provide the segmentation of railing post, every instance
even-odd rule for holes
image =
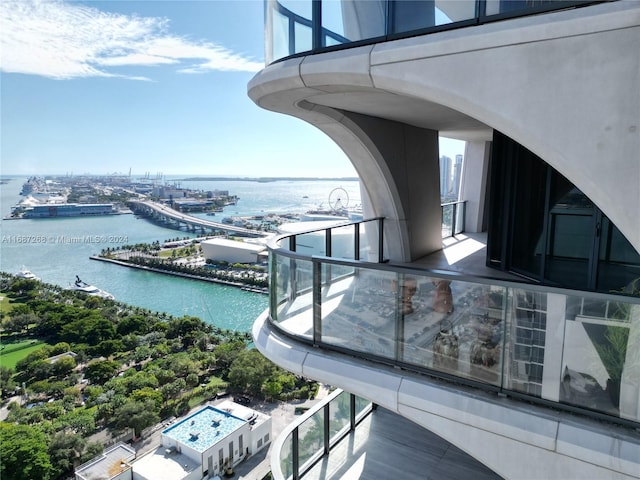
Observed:
[[[360,223],[355,223],[354,226],[354,260],[360,260]]]
[[[451,228],[452,236],[456,236],[456,228],[457,222],[456,220],[458,208],[458,203],[454,203],[453,205],[452,212],[452,223]]]
[[[329,228],[325,230],[325,255],[328,257],[332,257],[332,238],[331,233],[333,229]],[[326,284],[329,285],[332,283],[331,269],[331,265],[328,264],[325,266],[326,270]]]
[[[328,456],[330,449],[330,412],[329,405],[330,407],[330,402],[325,404],[323,408],[324,410],[323,422],[324,426],[323,432],[324,446],[324,454]]]
[[[298,426],[292,431],[292,476],[293,480],[299,480],[299,437]]]
[[[384,219],[379,217],[378,245],[378,250],[379,248],[378,257],[378,263],[384,263],[383,242],[384,234],[383,229]]]
[[[312,0],[312,49],[316,50],[324,47],[323,43],[322,26],[322,4],[321,0]]]
[[[353,394],[349,394],[350,404],[349,412],[350,418],[350,429],[351,431],[355,430],[356,426],[356,396]]]

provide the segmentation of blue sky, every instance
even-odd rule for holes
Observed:
[[[300,120],[260,109],[246,96],[247,83],[264,64],[263,0],[140,1],[70,2],[56,1],[0,0],[0,111],[0,162],[2,174],[75,174],[150,173],[234,176],[357,176],[347,157],[325,134]],[[440,152],[452,157],[464,151],[462,143],[442,141]]]

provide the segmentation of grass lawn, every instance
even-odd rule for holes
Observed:
[[[0,312],[2,312],[6,315],[7,314],[13,309],[12,300],[5,292],[0,292]]]
[[[26,357],[28,354],[41,348],[46,344],[37,340],[30,340],[7,343],[2,339],[2,345],[0,353],[0,365],[14,369],[18,361]]]

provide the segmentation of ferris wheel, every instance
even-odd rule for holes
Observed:
[[[349,200],[348,194],[345,189],[341,187],[337,187],[332,190],[329,195],[328,203],[331,210],[335,211],[339,211],[344,210],[348,208]]]

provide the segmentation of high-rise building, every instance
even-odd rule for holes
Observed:
[[[453,163],[451,158],[446,156],[440,156],[440,193],[442,198],[447,197],[451,195],[453,187],[453,182],[452,174],[453,168]]]
[[[453,165],[452,182],[452,195],[456,200],[459,199],[461,182],[462,177],[463,161],[463,155],[457,154]]]
[[[504,478],[638,478],[640,474],[640,262],[640,4],[636,1],[374,0],[286,2],[266,1],[266,67],[249,82],[248,95],[260,107],[300,118],[325,132],[344,150],[360,176],[365,222],[282,239],[270,246],[270,308],[253,325],[255,344],[265,355],[288,370],[343,389],[350,396],[351,429],[362,404],[372,401],[451,442]],[[310,424],[292,426],[291,435],[276,443],[274,477],[303,478],[317,459],[330,457],[336,437],[333,422],[345,408],[344,403],[323,409],[320,436],[305,435]],[[457,159],[450,176],[462,202],[441,207],[441,162],[438,145],[440,136],[466,141],[463,169]],[[352,248],[331,248],[336,231],[353,236]],[[316,252],[295,251],[314,235],[322,239]]]

